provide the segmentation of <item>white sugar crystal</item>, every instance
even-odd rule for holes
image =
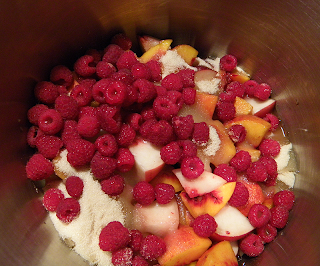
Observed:
[[[290,159],[290,152],[292,149],[292,143],[289,144],[281,146],[281,149],[279,154],[274,158],[277,163],[278,169],[278,171],[280,171],[284,169],[287,166]]]
[[[215,128],[209,125],[209,138],[207,146],[204,149],[204,153],[208,156],[214,156],[219,149],[220,147],[221,141]]]

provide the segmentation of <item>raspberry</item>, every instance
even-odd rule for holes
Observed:
[[[122,54],[125,51],[122,48],[115,44],[111,44],[106,47],[105,52],[102,59],[103,61],[108,62],[114,65],[115,65],[119,58]]]
[[[54,168],[52,162],[44,157],[42,154],[34,154],[29,160],[26,165],[26,169],[27,177],[32,180],[36,181],[48,178],[54,173]]]
[[[131,113],[126,119],[128,125],[132,126],[130,127],[132,128],[136,131],[138,131],[140,127],[140,126],[142,123],[142,118],[141,114],[137,113]]]
[[[133,198],[140,204],[144,206],[150,205],[155,199],[155,193],[154,189],[152,185],[145,181],[139,181],[133,188]]]
[[[254,97],[258,98],[259,100],[263,101],[267,100],[270,96],[272,91],[270,86],[269,85],[265,83],[261,83],[256,89],[254,93]]]
[[[53,109],[48,109],[40,115],[38,123],[39,124],[39,128],[46,134],[50,135],[54,135],[58,133],[63,127],[63,120],[59,112]]]
[[[295,196],[293,192],[289,190],[284,190],[276,193],[273,197],[273,202],[275,206],[281,206],[285,208],[289,211],[292,209],[295,199]]]
[[[269,139],[265,139],[260,143],[259,148],[260,151],[262,156],[269,156],[273,157],[277,156],[280,152],[281,147],[279,142],[275,140]]]
[[[260,161],[255,161],[257,162],[253,162],[247,170],[246,175],[247,173],[247,178],[251,181],[257,182],[261,182],[265,181],[268,177],[267,169],[266,168]]]
[[[182,151],[181,156],[180,163],[184,158],[193,157],[197,156],[197,146],[192,141],[188,140],[180,140],[176,142],[179,144],[181,151]]]
[[[55,84],[60,85],[67,87],[73,84],[73,76],[72,71],[65,66],[61,65],[58,65],[53,68],[50,73],[50,81]]]
[[[151,72],[148,66],[145,64],[138,62],[131,67],[131,71],[132,75],[135,80],[139,79],[143,79],[150,80],[151,78]]]
[[[135,160],[133,155],[129,149],[125,148],[120,148],[117,153],[116,155],[117,165],[117,170],[121,172],[126,172],[130,171],[133,167],[135,163]]]
[[[141,244],[140,252],[141,256],[148,260],[152,261],[155,260],[166,252],[166,245],[163,239],[155,235],[147,235],[143,240]]]
[[[220,164],[214,169],[213,173],[221,177],[227,181],[228,182],[235,182],[237,180],[237,176],[236,172],[234,168],[226,164]]]
[[[140,113],[143,120],[145,121],[151,119],[156,119],[156,116],[155,111],[152,106],[147,106],[143,108]]]
[[[269,186],[274,186],[276,183],[276,179],[278,175],[277,167],[277,163],[276,162],[272,157],[268,156],[263,156],[259,158],[259,162],[261,162],[265,167],[267,171],[268,177],[265,183]]]
[[[120,81],[127,85],[131,85],[134,81],[134,79],[130,70],[128,69],[122,69],[117,72],[113,73],[110,78],[114,79],[115,80]]]
[[[112,253],[112,264],[115,266],[130,266],[132,265],[133,253],[132,249],[127,247],[120,249]]]
[[[67,144],[67,152],[68,150],[67,158],[68,162],[73,166],[76,167],[85,165],[90,162],[93,157],[95,151],[95,147],[94,144],[86,140],[82,139],[73,139],[75,140],[70,140]]]
[[[270,224],[275,227],[279,229],[281,229],[285,227],[288,221],[289,215],[289,210],[284,207],[280,205],[272,208],[270,209],[271,213]]]
[[[87,87],[91,90],[93,85],[96,83],[96,80],[92,78],[87,78],[85,79],[79,79],[78,81],[80,85],[83,85]]]
[[[119,221],[113,221],[109,223],[101,230],[99,237],[99,247],[104,251],[109,251],[114,252],[118,250],[127,246],[130,240],[130,234],[129,230],[122,225]]]
[[[73,98],[69,96],[65,95],[61,95],[56,99],[55,104],[55,108],[61,115],[63,119],[70,120],[74,120],[77,118],[79,111],[79,107],[77,101]]]
[[[136,89],[138,93],[138,97],[137,102],[140,103],[145,103],[155,98],[156,96],[156,91],[155,87],[153,83],[147,80],[143,79],[137,79],[133,84],[134,88]]]
[[[111,81],[107,88],[106,89],[105,96],[105,100],[107,104],[114,105],[120,105],[125,101],[127,92],[127,88],[125,84],[123,82],[119,81]]]
[[[143,235],[142,234],[139,230],[133,229],[130,232],[130,241],[128,245],[133,251],[138,252],[140,249],[141,244],[143,239]]]
[[[101,128],[107,132],[113,134],[115,134],[119,132],[122,124],[121,120],[121,116],[118,108],[105,105],[103,105],[99,107],[99,110],[98,115],[99,119]]]
[[[223,102],[219,101],[216,107],[216,113],[220,121],[225,122],[234,118],[235,116],[235,108],[233,104],[234,103],[227,102]]]
[[[38,121],[41,114],[47,110],[49,109],[47,105],[42,104],[38,104],[32,107],[28,110],[27,115],[29,122],[33,124],[34,125],[38,125]]]
[[[271,128],[269,130],[273,132],[274,131],[277,129],[280,123],[278,118],[274,115],[270,113],[268,113],[263,119],[265,120],[271,124]]]
[[[102,79],[107,78],[109,78],[112,74],[116,72],[116,69],[114,65],[108,62],[104,61],[100,61],[96,66],[96,73],[98,77]]]
[[[245,94],[246,94],[250,97],[254,97],[255,92],[257,88],[259,85],[256,81],[252,80],[249,80],[244,83],[243,82],[243,86],[245,90]]]
[[[99,103],[106,103],[106,99],[107,89],[110,84],[112,80],[111,78],[105,78],[107,79],[102,79],[95,83],[92,88],[92,93],[93,99]]]
[[[194,121],[192,115],[188,115],[184,117],[180,116],[177,116],[173,117],[172,122],[172,124],[174,132],[178,139],[182,140],[189,139],[191,136],[193,132],[194,125]]]
[[[161,158],[166,164],[173,165],[179,162],[180,161],[182,152],[178,143],[174,141],[175,142],[171,142],[165,146],[162,147],[160,151]]]
[[[240,182],[236,182],[235,190],[234,191],[231,197],[228,202],[229,204],[230,205],[234,207],[240,207],[246,205],[249,198],[249,192],[247,188],[244,184]]]
[[[90,55],[84,55],[77,60],[74,65],[74,71],[79,75],[83,77],[89,77],[95,74],[96,70],[94,61],[94,57]]]
[[[80,205],[78,201],[76,199],[72,198],[64,198],[66,199],[62,199],[59,203],[56,210],[56,215],[58,218],[60,220],[65,223],[69,223],[75,219],[79,215],[80,211]]]
[[[153,106],[156,116],[160,119],[167,120],[171,120],[172,118],[173,117],[177,115],[179,111],[179,107],[174,103],[173,103],[169,97],[161,96],[159,98],[159,96],[154,100],[153,105]]]
[[[194,231],[198,236],[207,238],[208,237],[209,237],[216,231],[217,225],[215,218],[208,214],[203,214],[205,215],[201,215],[195,218],[192,225]]]
[[[98,111],[99,109],[95,107],[87,106],[85,106],[80,108],[79,117],[80,119],[83,116],[87,115],[89,116],[98,117]]]
[[[192,136],[192,141],[198,145],[200,146],[205,144],[208,142],[209,138],[209,127],[206,122],[199,122],[201,123],[196,123],[194,124],[194,128]]]
[[[111,43],[114,44],[115,44],[122,48],[120,49],[126,50],[130,50],[132,46],[132,42],[130,38],[123,33],[119,33],[115,35],[114,35],[111,40]]]
[[[169,184],[162,183],[158,183],[154,188],[155,193],[155,197],[158,203],[161,204],[166,204],[170,202],[174,198],[175,194],[175,190],[173,186]]]
[[[246,137],[247,132],[246,131],[245,127],[241,125],[233,125],[229,128],[228,133],[228,134],[231,140],[236,143],[240,143],[244,141]]]
[[[167,96],[168,92],[167,89],[162,86],[157,85],[156,88],[157,96]]]
[[[39,136],[36,141],[36,146],[38,149],[39,153],[41,153],[45,158],[50,159],[54,159],[58,154],[63,145],[63,141],[58,137],[57,136],[45,135],[41,135],[43,136]]]
[[[35,86],[34,93],[37,99],[41,102],[45,104],[52,104],[54,103],[56,98],[59,96],[58,87],[52,83],[50,82],[45,81],[41,81]]]
[[[195,89],[190,87],[191,88],[184,88],[182,92],[182,98],[185,104],[188,105],[193,105],[195,103],[196,97],[196,91]]]
[[[246,171],[249,167],[251,163],[251,156],[249,152],[248,151],[240,150],[235,155],[230,161],[229,164],[238,172],[242,172]]]
[[[225,70],[225,71],[230,72],[236,68],[237,64],[237,58],[235,56],[228,54],[224,56],[220,59],[220,69]]]
[[[89,87],[84,84],[78,84],[80,85],[76,85],[72,90],[70,96],[74,99],[75,99],[79,107],[85,106],[90,104],[93,98],[92,95],[92,91]]]
[[[269,243],[274,240],[277,235],[277,228],[274,227],[268,223],[264,226],[256,229],[257,233],[257,234],[261,239],[264,243]]]
[[[172,73],[163,78],[161,82],[161,86],[165,87],[168,90],[174,90],[181,91],[183,87],[183,85],[182,80],[180,76],[174,73]]]
[[[89,138],[96,136],[100,131],[100,124],[98,118],[94,116],[84,115],[78,120],[77,130],[82,137]]]
[[[219,95],[219,100],[223,102],[225,102],[234,103],[234,102],[236,98],[236,94],[232,91],[228,91],[226,92],[221,92]]]
[[[58,93],[60,95],[68,95],[68,92],[67,87],[61,85],[57,85]]]
[[[252,226],[255,227],[259,228],[265,226],[269,221],[271,217],[271,213],[268,207],[267,207],[262,204],[254,204],[250,209],[249,213],[248,214],[248,218]]]
[[[245,89],[240,82],[236,81],[232,81],[234,82],[229,83],[226,88],[226,92],[232,92],[235,96],[243,98],[245,91]]]
[[[134,257],[132,261],[132,266],[147,266],[149,265],[147,261],[142,257],[138,255]]]
[[[36,126],[31,126],[28,131],[27,136],[27,141],[30,147],[35,148],[36,146],[36,142],[39,137],[45,134]]]
[[[195,72],[194,70],[185,68],[187,69],[183,69],[181,70],[176,74],[181,77],[182,83],[184,88],[194,88],[195,86],[194,78]]]
[[[64,200],[64,195],[60,189],[56,188],[49,188],[45,193],[42,200],[43,204],[46,209],[47,210],[52,212],[56,211],[58,205],[63,198]]]
[[[204,165],[200,158],[196,157],[190,157],[182,160],[181,167],[181,171],[184,177],[188,179],[195,179],[201,175],[203,173],[204,169]]]
[[[151,75],[151,81],[158,82],[160,81],[162,77],[161,74],[161,65],[158,61],[154,60],[151,60],[146,63],[150,71]]]
[[[110,177],[101,181],[101,188],[107,195],[112,196],[117,196],[121,194],[123,192],[125,184],[124,182],[124,178],[120,175],[114,175]]]
[[[102,56],[101,52],[95,49],[88,49],[86,53],[88,55],[92,56],[94,59],[93,63],[94,62],[96,65],[100,60],[101,62]]]
[[[117,162],[116,159],[109,157],[103,156],[98,152],[96,152],[93,157],[90,164],[91,169],[94,176],[98,179],[103,179],[107,178],[115,171],[117,166]]]
[[[130,50],[123,52],[120,56],[116,64],[118,70],[124,69],[128,69],[130,70],[134,64],[138,63],[138,60],[134,52]]]
[[[77,199],[80,198],[83,192],[83,189],[84,185],[82,179],[81,179],[77,176],[71,176],[66,179],[66,181],[65,185],[67,191],[70,196]]]
[[[130,145],[134,140],[136,136],[136,132],[135,131],[131,126],[127,124],[123,124],[120,129],[120,131],[117,135],[117,144],[118,142],[119,146],[126,147]]]
[[[170,99],[171,101],[177,105],[179,110],[181,109],[184,103],[182,97],[182,93],[178,91],[167,91],[167,93],[166,97]]]
[[[65,146],[67,146],[67,143],[70,141],[77,139],[81,139],[81,137],[78,132],[77,127],[77,122],[73,120],[66,120],[64,123],[63,129],[61,134],[61,138]]]
[[[246,237],[240,242],[240,246],[239,247],[243,252],[245,254],[250,257],[255,257],[259,255],[263,252],[264,248],[263,242],[262,241],[260,237],[255,234],[252,233]]]

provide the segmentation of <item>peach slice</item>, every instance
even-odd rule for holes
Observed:
[[[170,46],[172,42],[173,41],[171,39],[163,40],[158,44],[152,47],[143,54],[139,59],[140,62],[142,63],[146,63],[151,60],[159,60],[161,56],[163,56],[170,47]]]
[[[142,51],[145,52],[149,50],[151,48],[157,45],[161,42],[161,40],[147,35],[144,35],[139,37],[139,41]]]
[[[204,238],[200,237],[195,233],[191,227],[187,226],[182,226],[173,232],[168,233],[164,238],[166,244],[167,250],[163,255],[158,258],[158,261],[161,266],[168,266],[185,265],[190,263],[196,260],[210,247],[212,243],[209,238]]]
[[[243,84],[244,83],[249,80],[250,80],[250,78],[244,71],[240,71],[236,69],[230,74],[230,77],[232,81],[237,81]]]
[[[244,141],[236,144],[236,148],[238,151],[241,150],[248,151],[251,157],[251,161],[254,162],[259,160],[261,154],[260,150],[259,150],[255,148],[246,140]]]
[[[177,52],[185,61],[187,64],[192,65],[194,61],[198,54],[198,51],[190,45],[183,44],[181,45],[175,46],[172,50]]]
[[[246,101],[246,100],[242,98],[237,96],[234,103],[236,114],[235,112],[235,116],[246,115],[248,115],[252,113],[252,109],[253,109],[252,105]]]
[[[218,266],[237,266],[238,262],[236,256],[235,256],[231,245],[229,241],[222,241],[214,245],[203,254],[199,259],[196,265],[197,266],[213,266],[211,265]]]
[[[195,104],[196,105],[199,112],[206,115],[211,119],[215,110],[216,105],[218,101],[218,96],[209,94],[207,93],[202,93],[197,91],[196,95]]]
[[[208,214],[214,216],[226,205],[232,195],[235,188],[236,182],[230,182],[223,185],[211,192],[199,197],[195,198],[190,198],[183,190],[180,194],[182,201],[189,211],[194,218],[204,214]]]
[[[162,169],[160,173],[155,176],[155,178],[150,181],[150,185],[151,183],[154,187],[157,184],[162,183],[169,184],[173,186],[175,190],[176,193],[182,191],[183,189],[179,180],[176,176],[172,171],[174,168],[170,166],[168,166],[163,169]]]
[[[273,108],[274,109],[276,102],[275,100],[270,98],[264,101],[254,98],[246,97],[245,99],[248,103],[252,105],[253,108],[252,113],[254,115],[259,117],[263,117],[268,113],[272,112]]]
[[[241,125],[245,127],[247,132],[246,136],[246,140],[250,143],[255,147],[259,146],[260,143],[268,132],[271,126],[271,124],[263,119],[253,115],[241,115],[229,121],[224,124],[227,129],[234,125]]]
[[[180,194],[176,194],[175,197],[178,205],[179,213],[179,221],[180,225],[182,225],[191,226],[191,225],[194,220],[194,218],[189,211],[183,202],[180,195],[181,193]]]

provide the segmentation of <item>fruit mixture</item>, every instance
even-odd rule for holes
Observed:
[[[286,226],[295,198],[292,189],[295,177],[291,144],[282,133],[280,121],[273,111],[276,101],[270,97],[272,90],[268,84],[255,82],[239,67],[235,56],[228,54],[220,58],[199,59],[197,49],[184,44],[173,47],[171,39],[161,40],[148,36],[138,37],[143,53],[139,56],[131,50],[132,42],[125,34],[116,34],[104,51],[90,50],[75,62],[72,69],[62,65],[53,68],[47,81],[41,81],[35,87],[35,95],[39,102],[28,111],[28,118],[31,124],[26,141],[36,151],[26,164],[27,177],[34,181],[45,180],[43,204],[60,236],[66,243],[92,265],[136,266],[153,265],[169,266],[184,265],[238,265],[238,259],[242,256],[255,257],[262,253],[266,244],[274,240],[280,230]]]

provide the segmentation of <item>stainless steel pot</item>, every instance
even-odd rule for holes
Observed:
[[[285,128],[297,154],[299,172],[295,186],[296,204],[290,216],[290,222],[277,239],[266,247],[266,251],[259,257],[246,262],[246,265],[302,265],[311,266],[320,265],[320,211],[319,207],[320,157],[320,73],[320,1],[272,1],[249,0],[245,1],[199,0],[139,0],[125,1],[81,0],[32,1],[4,0],[0,6],[0,60],[1,64],[0,79],[0,126],[1,168],[0,183],[0,264],[7,266],[23,266],[87,265],[81,258],[67,248],[59,239],[42,206],[35,188],[26,178],[24,166],[31,152],[26,143],[27,122],[26,117],[26,110],[35,103],[32,95],[33,87],[37,81],[48,79],[49,70],[57,64],[72,62],[88,48],[103,48],[113,34],[122,30],[135,40],[137,34],[148,34],[160,38],[171,37],[174,41],[174,45],[184,43],[194,45],[200,52],[201,56],[213,55],[220,56],[228,52],[237,56],[242,66],[258,81],[268,82],[273,87],[273,97],[278,101],[277,110],[282,118]]]

